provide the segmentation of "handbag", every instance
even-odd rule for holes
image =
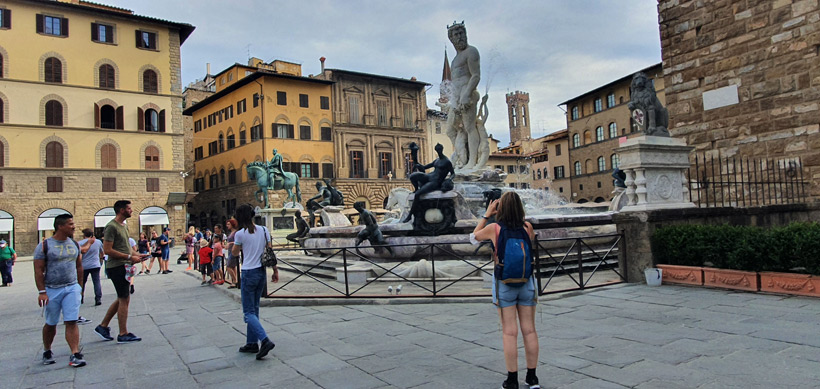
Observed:
[[[261,262],[263,267],[272,267],[270,268],[276,267],[278,261],[274,251],[269,245],[270,239],[271,241],[268,229],[263,227],[266,233],[267,237],[266,239],[265,250],[263,254]]]

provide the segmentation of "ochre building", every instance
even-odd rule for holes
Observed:
[[[185,227],[185,194],[180,172],[183,168],[183,140],[181,108],[180,47],[195,28],[191,25],[135,15],[132,11],[83,1],[32,1],[11,0],[0,3],[0,237],[9,240],[19,253],[30,254],[42,237],[51,235],[54,216],[66,212],[73,213],[78,232],[84,228],[96,228],[98,233],[113,216],[111,207],[117,199],[132,200],[133,216],[129,221],[130,234],[136,238],[138,232],[170,226],[177,237]]]

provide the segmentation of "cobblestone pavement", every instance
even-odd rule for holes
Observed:
[[[61,325],[53,347],[57,364],[49,366],[40,365],[42,320],[36,300],[30,261],[15,265],[15,285],[0,289],[0,388],[171,387],[177,389],[214,386],[292,388],[497,388],[505,377],[499,325],[495,309],[488,303],[389,304],[338,306],[262,307],[261,318],[277,346],[265,361],[257,361],[250,355],[237,353],[245,330],[239,303],[213,285],[203,287],[179,265],[172,265],[173,274],[138,276],[131,306],[129,330],[144,338],[141,343],[124,345],[102,341],[92,332],[114,295],[110,281],[104,280],[103,306],[83,306],[81,314],[94,322],[81,327],[83,350],[88,366],[76,369],[67,366],[68,352]],[[541,349],[538,373],[544,387],[579,388],[636,388],[814,387],[820,380],[820,300],[673,286],[622,285],[542,298],[536,317]],[[518,361],[523,370],[523,347]]]

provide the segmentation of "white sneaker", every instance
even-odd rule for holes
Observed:
[[[78,324],[87,324],[92,322],[92,320],[85,318],[81,316],[80,315],[77,321]]]

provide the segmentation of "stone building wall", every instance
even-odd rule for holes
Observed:
[[[804,173],[811,181],[810,195],[816,198],[820,193],[817,181],[820,176],[820,59],[820,11],[817,0],[704,1],[660,0],[658,5],[666,94],[672,136],[683,138],[698,151],[717,157],[745,156],[777,160],[789,157],[801,157],[804,165]]]

